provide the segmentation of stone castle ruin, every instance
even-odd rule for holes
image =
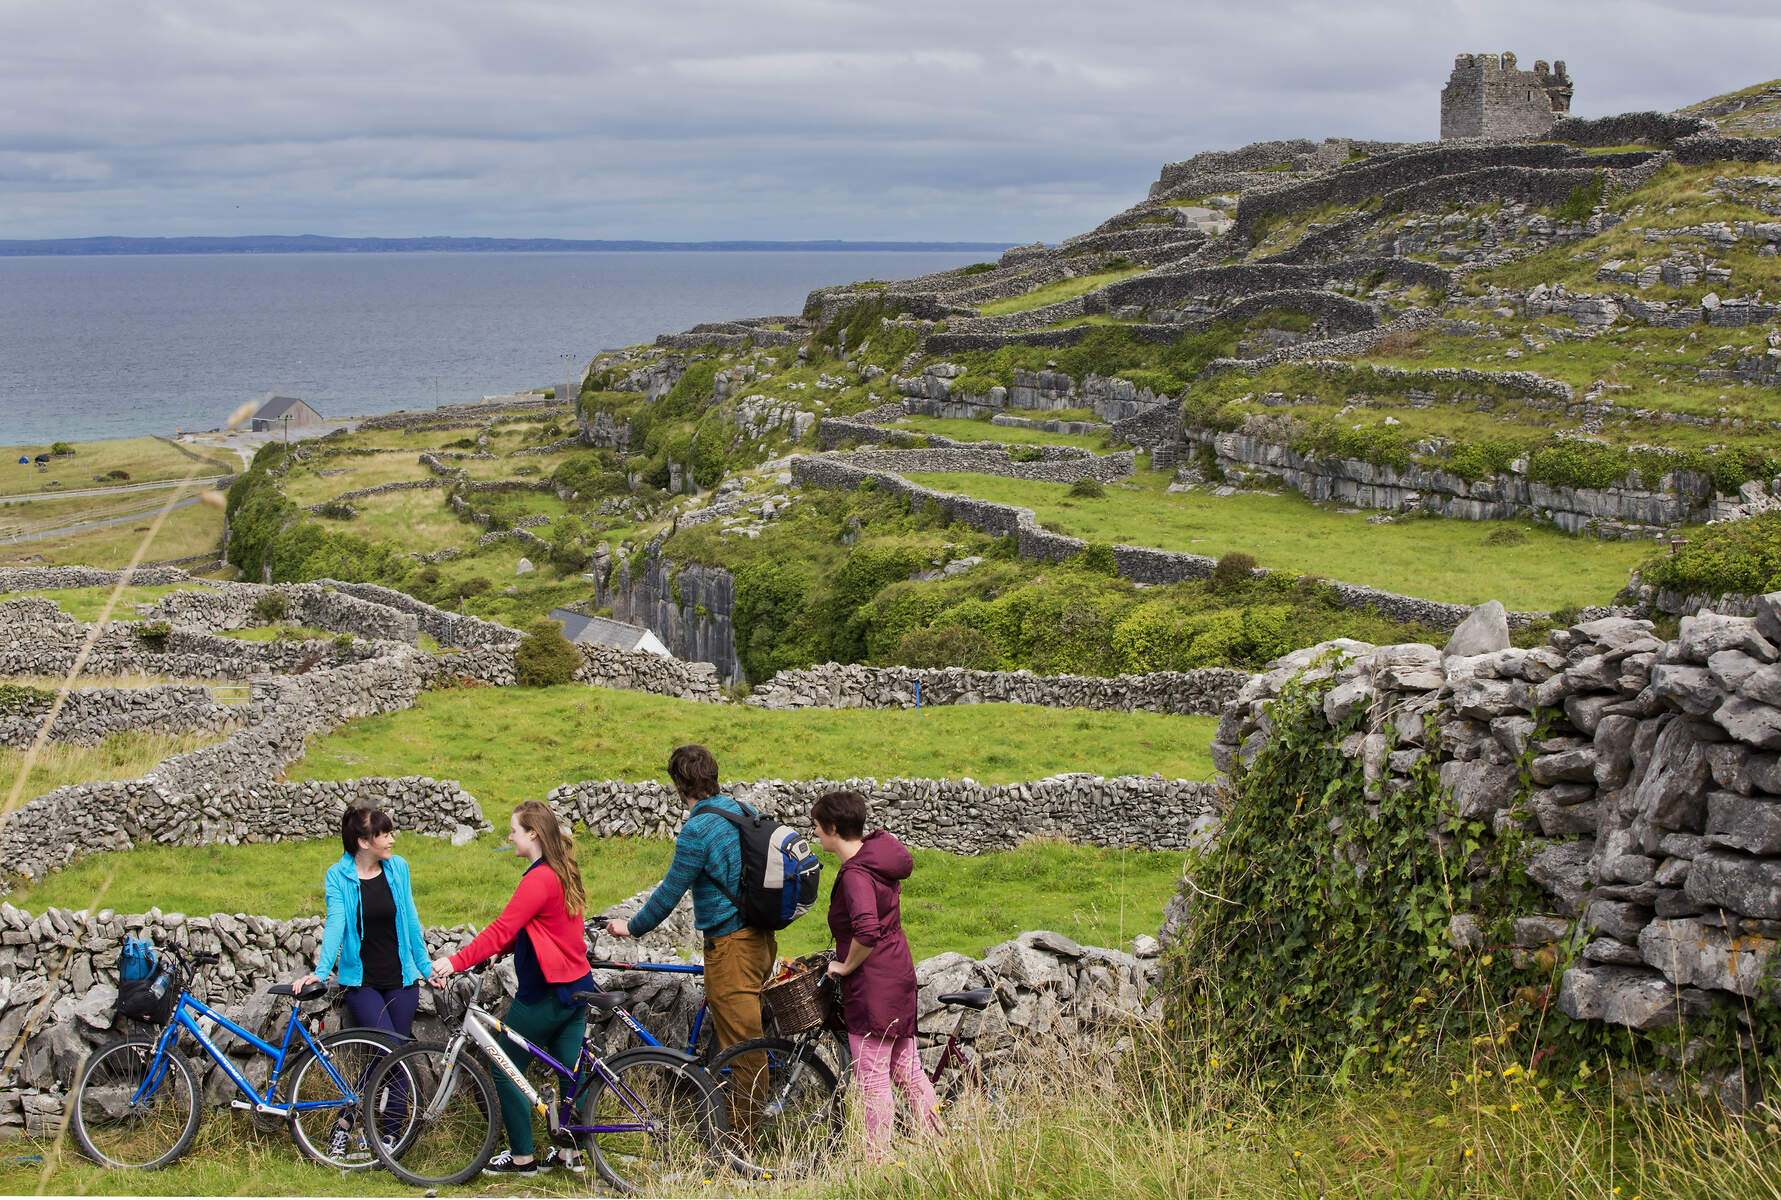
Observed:
[[[1487,137],[1497,139],[1539,135],[1569,113],[1573,89],[1563,59],[1549,66],[1544,60],[1536,61],[1532,72],[1517,69],[1517,58],[1511,51],[1500,54],[1459,54],[1454,69],[1442,93],[1440,139]]]

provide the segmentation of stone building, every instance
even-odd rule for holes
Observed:
[[[298,398],[272,395],[251,417],[251,430],[255,432],[278,431],[282,429],[313,429],[325,424],[326,419],[309,405]]]
[[[1475,137],[1506,138],[1537,136],[1569,113],[1573,89],[1562,59],[1550,65],[1537,60],[1532,71],[1518,70],[1516,57],[1511,51],[1500,54],[1460,54],[1442,94],[1440,135],[1442,139]]]

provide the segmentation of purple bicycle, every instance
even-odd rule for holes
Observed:
[[[413,1043],[390,1054],[374,1069],[363,1091],[367,1113],[382,1103],[385,1091],[413,1089],[413,1098],[401,1097],[414,1113],[414,1127],[399,1156],[372,1138],[380,1162],[398,1178],[419,1188],[460,1184],[478,1173],[492,1155],[502,1118],[491,1071],[500,1071],[546,1119],[551,1139],[562,1147],[588,1150],[600,1175],[619,1191],[680,1195],[709,1174],[728,1129],[727,1111],[711,1078],[689,1055],[661,1047],[638,1047],[607,1057],[585,1036],[575,1063],[562,1064],[483,1008],[454,979],[445,996],[462,1005],[462,1017],[446,1024],[456,1029],[444,1043]],[[522,1044],[546,1070],[549,1082],[536,1089],[503,1051],[501,1037]],[[594,1014],[624,1010],[623,992],[575,992],[573,998]]]

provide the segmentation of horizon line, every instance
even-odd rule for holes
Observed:
[[[913,250],[999,252],[1019,243],[996,241],[947,241],[932,239],[709,239],[678,241],[655,239],[598,239],[464,235],[422,235],[409,237],[262,234],[256,235],[98,235],[62,238],[0,239],[0,256],[198,253],[419,252],[430,250],[489,251],[549,250],[586,252],[661,251],[834,251]]]

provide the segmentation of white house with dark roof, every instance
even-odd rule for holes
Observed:
[[[264,403],[251,417],[251,430],[255,432],[276,432],[283,428],[299,429],[321,427],[327,419],[303,401],[295,397],[273,396]]]
[[[646,627],[624,623],[606,618],[582,614],[566,608],[556,608],[549,613],[550,619],[558,621],[562,624],[564,636],[574,644],[601,644],[625,650],[646,652],[669,658],[674,657],[670,650]]]

